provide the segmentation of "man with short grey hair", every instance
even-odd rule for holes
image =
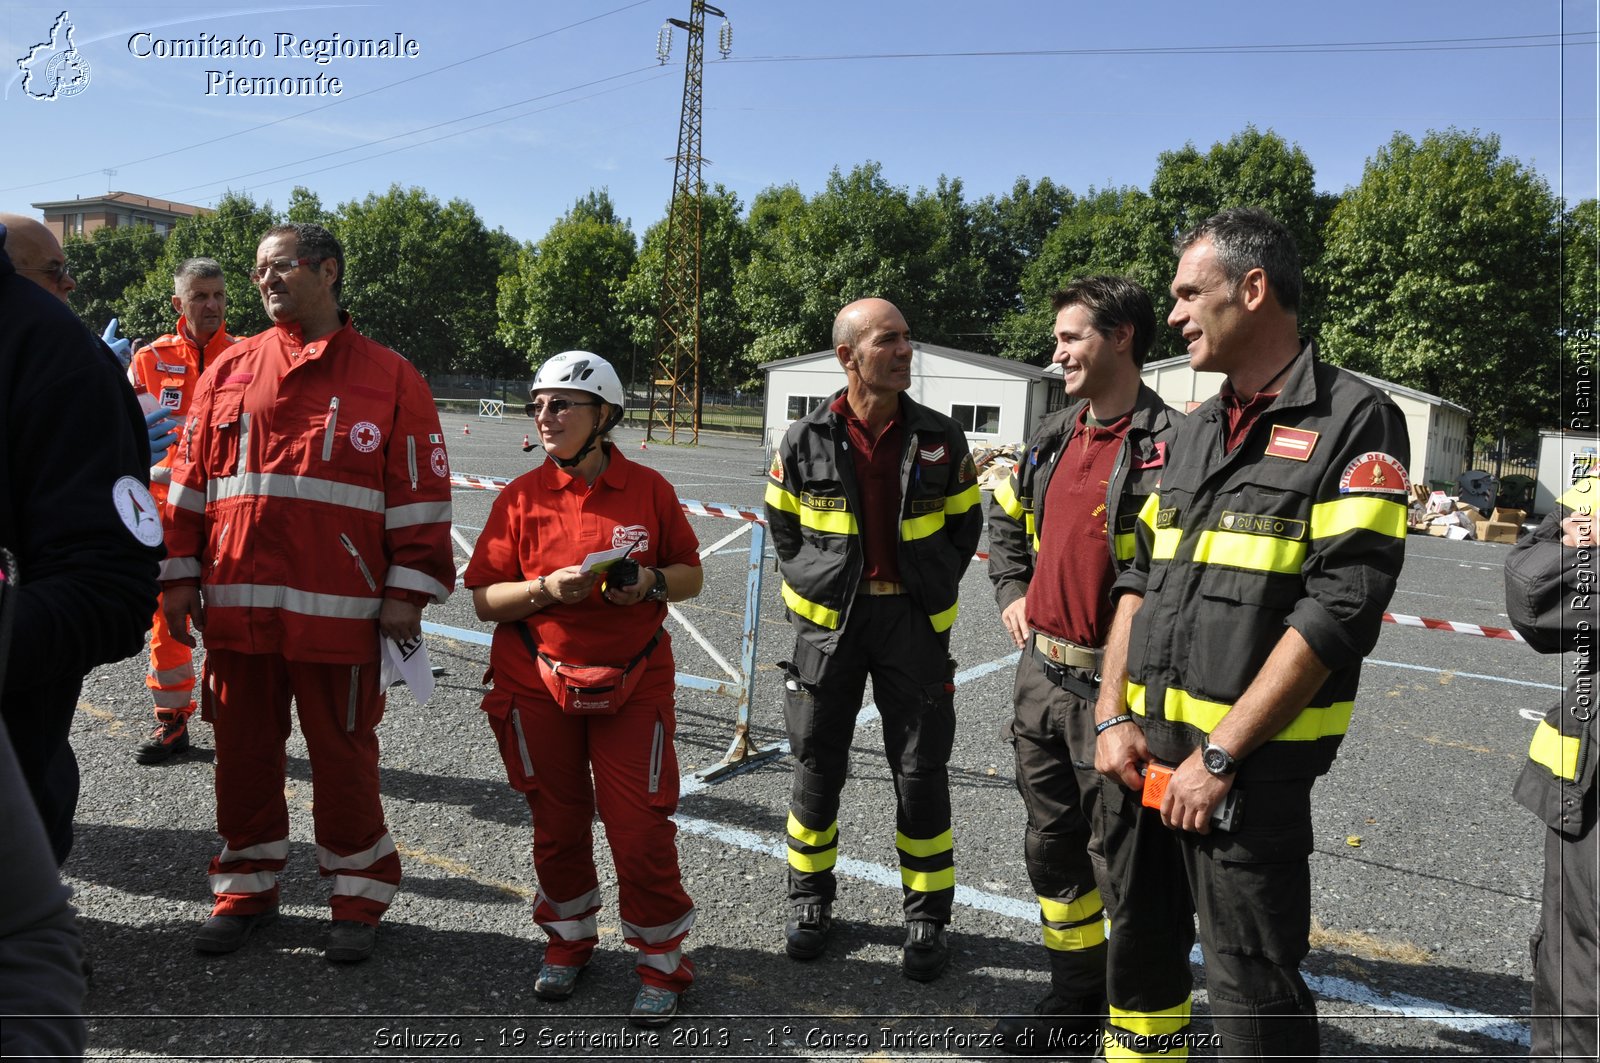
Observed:
[[[165,508],[177,432],[187,414],[200,377],[209,361],[236,341],[224,328],[226,292],[222,267],[214,258],[197,257],[184,260],[174,271],[172,307],[180,315],[173,332],[134,352],[128,375],[136,390],[149,395],[156,408],[146,411],[152,458],[150,477],[152,495]],[[194,710],[193,691],[195,679],[191,648],[172,636],[158,603],[151,632],[149,665],[146,682],[153,700],[156,723],[150,738],[137,750],[136,759],[140,764],[157,765],[189,750],[188,721]]]

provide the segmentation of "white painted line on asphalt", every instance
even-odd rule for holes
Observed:
[[[1324,999],[1341,1001],[1408,1018],[1427,1020],[1457,1031],[1473,1033],[1524,1046],[1532,1042],[1525,1022],[1462,1009],[1406,994],[1388,994],[1340,977],[1308,974],[1303,977],[1311,991]],[[786,840],[681,814],[673,817],[680,830],[787,862]],[[957,904],[1036,924],[1040,915],[1036,904],[957,884],[954,899]],[[837,874],[887,888],[900,886],[899,870],[840,855],[835,868]],[[958,686],[1013,665],[1020,659],[1020,651],[957,673],[955,681]],[[708,784],[687,773],[680,778],[681,798],[708,788]],[[865,706],[857,718],[857,729],[878,716],[875,703]],[[1191,964],[1204,968],[1202,949],[1197,943],[1190,952]],[[1369,663],[1431,671],[1442,670],[1382,661]],[[1549,686],[1489,676],[1471,676],[1530,686]],[[786,755],[789,751],[787,739],[779,745]]]
[[[1460,671],[1453,669],[1431,667],[1369,658],[1364,663],[1374,665],[1441,674],[1449,674],[1454,676],[1522,686],[1539,689],[1558,690],[1565,689],[1559,685],[1519,680],[1498,676]]]

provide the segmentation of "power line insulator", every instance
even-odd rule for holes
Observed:
[[[662,27],[658,31],[656,50],[659,63],[665,65],[670,59],[672,36],[671,26],[667,23],[663,23]]]
[[[727,59],[731,53],[733,38],[731,23],[724,18],[719,30],[718,43],[719,50],[723,59]]]

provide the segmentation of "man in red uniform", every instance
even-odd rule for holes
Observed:
[[[226,844],[209,868],[216,906],[194,940],[200,952],[231,953],[278,911],[278,875],[288,855],[288,814],[283,789],[290,700],[295,702],[313,770],[315,840],[321,874],[332,879],[332,925],[324,955],[333,962],[358,962],[372,955],[377,924],[396,892],[402,869],[386,826],[378,790],[378,726],[386,704],[379,682],[380,636],[404,642],[420,637],[422,606],[446,598],[453,584],[449,469],[433,398],[421,376],[402,356],[360,335],[338,303],[346,262],[333,234],[312,223],[270,228],[259,245],[252,275],[275,327],[231,346],[203,375],[173,470],[165,523],[169,555],[162,572],[165,617],[176,638],[191,641],[189,622],[207,638],[200,710],[215,732],[218,829]]]
[[[134,352],[129,369],[130,381],[153,397],[167,419],[151,415],[152,443],[151,491],[158,503],[165,507],[177,437],[162,427],[178,423],[187,414],[200,377],[207,364],[235,341],[224,329],[226,293],[221,265],[212,258],[186,259],[175,271],[172,306],[180,314],[175,331]],[[151,691],[157,723],[150,739],[138,749],[135,760],[142,764],[160,764],[189,749],[188,721],[194,710],[193,691],[195,677],[191,648],[173,637],[158,606],[153,622],[146,685]]]

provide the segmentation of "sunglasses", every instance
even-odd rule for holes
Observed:
[[[554,417],[562,417],[570,409],[575,406],[586,407],[596,407],[602,404],[598,402],[583,402],[557,398],[546,401],[538,401],[530,402],[525,405],[525,411],[530,418],[538,418],[547,412]]]

